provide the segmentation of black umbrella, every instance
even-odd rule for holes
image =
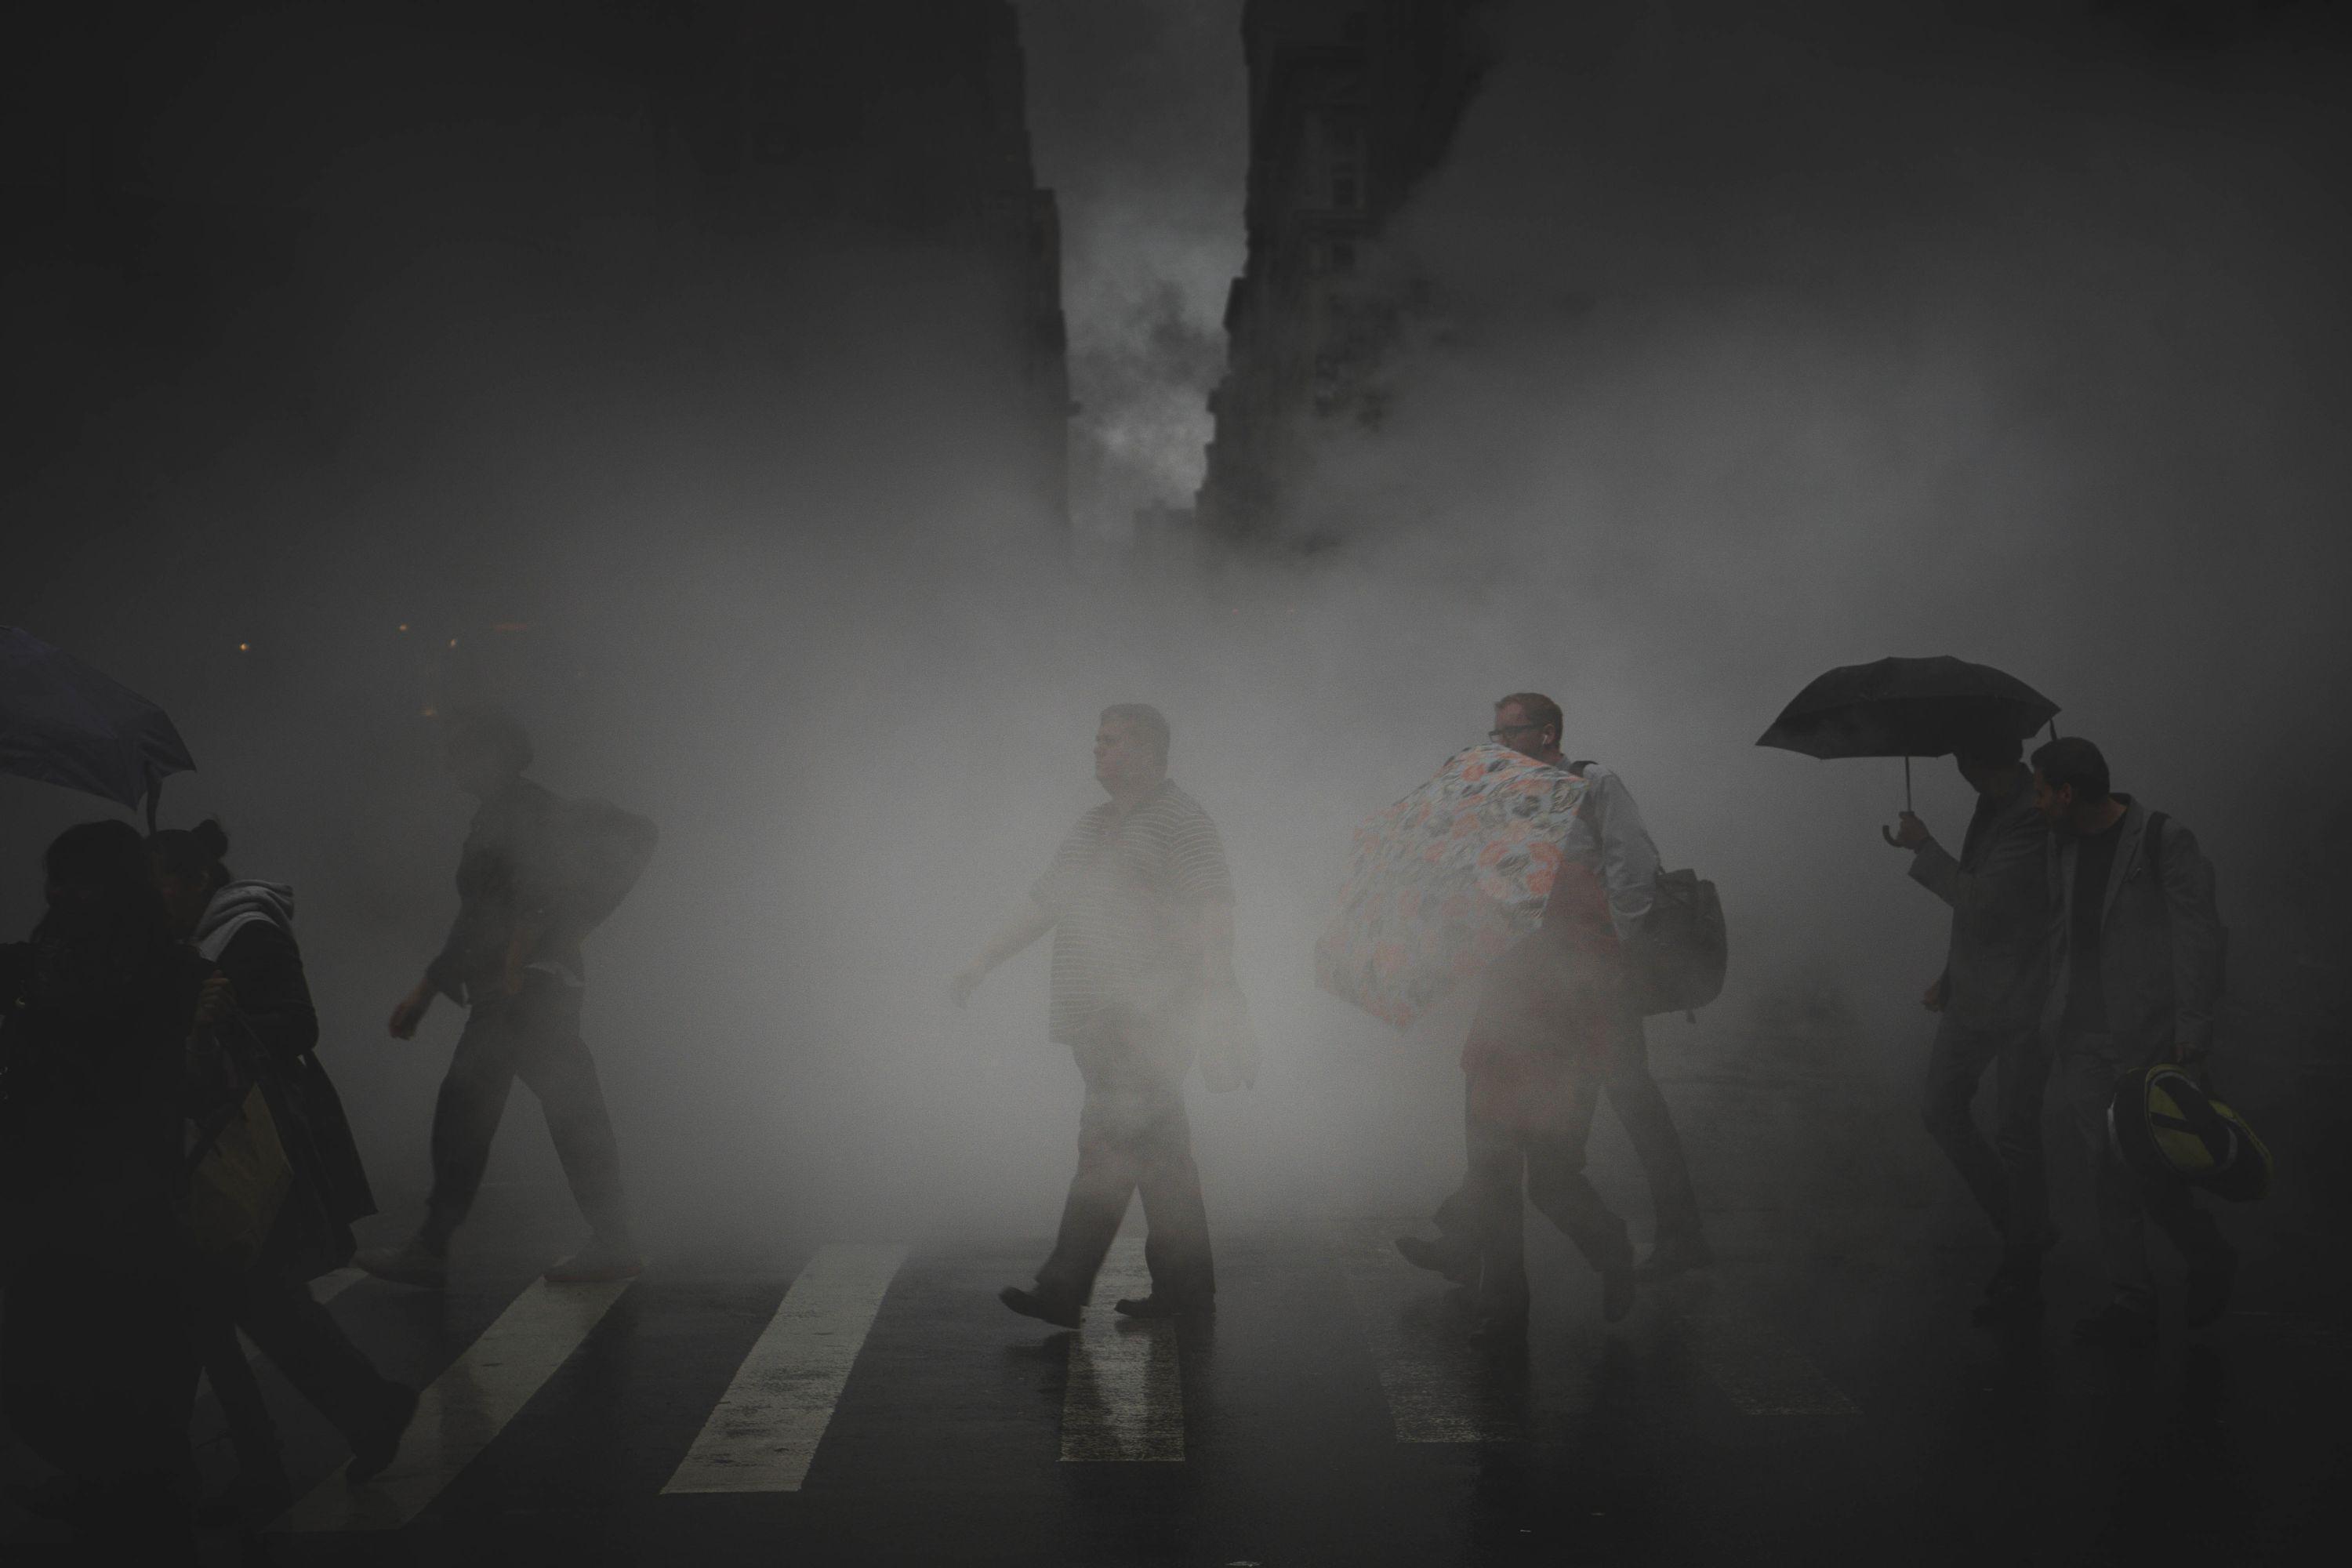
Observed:
[[[143,801],[152,832],[163,776],[196,766],[170,720],[156,705],[62,651],[16,627],[0,627],[0,771],[89,793],[134,808]]]
[[[1909,758],[1946,755],[1989,739],[2022,740],[2052,721],[2059,706],[2005,672],[1946,656],[1926,658],[1886,658],[1870,664],[1836,668],[1814,680],[1789,704],[1757,742],[1822,759],[1900,756],[1906,759],[1906,811],[1910,805]]]

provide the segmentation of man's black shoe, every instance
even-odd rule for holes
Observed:
[[[1644,1283],[1661,1281],[1711,1264],[1714,1259],[1711,1248],[1700,1234],[1693,1233],[1662,1236],[1653,1247],[1648,1257],[1633,1269],[1633,1278]]]
[[[1411,1236],[1395,1237],[1394,1244],[1400,1255],[1415,1267],[1438,1273],[1453,1284],[1468,1284],[1476,1271],[1476,1255],[1460,1248]]]
[[[1131,1319],[1143,1320],[1171,1320],[1178,1317],[1197,1317],[1214,1314],[1213,1298],[1201,1299],[1173,1296],[1156,1291],[1147,1297],[1136,1299],[1120,1299],[1114,1303],[1114,1310]]]
[[[2076,1321],[2072,1334],[2076,1344],[2135,1351],[2152,1350],[2158,1341],[2158,1327],[2154,1315],[2137,1311],[2113,1302],[2097,1313]]]
[[[380,1418],[369,1430],[353,1440],[353,1454],[346,1468],[346,1480],[352,1483],[362,1483],[372,1479],[387,1468],[397,1454],[403,1436],[415,1415],[420,1398],[415,1391],[404,1385],[393,1384]]]
[[[1062,1329],[1074,1330],[1080,1326],[1082,1309],[1080,1303],[1008,1285],[999,1294],[999,1301],[1016,1313],[1042,1321]]]
[[[2192,1329],[2209,1327],[2225,1313],[2238,1268],[2238,1255],[2234,1249],[2225,1249],[2212,1263],[2190,1269],[2186,1281],[2184,1300],[2186,1324]]]

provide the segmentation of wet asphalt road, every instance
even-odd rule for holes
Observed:
[[[1943,1206],[1877,1217],[1843,1246],[1832,1220],[1718,1215],[1717,1268],[1645,1296],[1627,1323],[1602,1325],[1593,1280],[1552,1237],[1537,1246],[1538,1318],[1524,1363],[1468,1350],[1442,1282],[1391,1261],[1381,1220],[1349,1220],[1223,1239],[1222,1310],[1211,1326],[1053,1332],[1006,1313],[991,1297],[1034,1265],[1039,1242],[916,1244],[886,1279],[797,1491],[665,1493],[819,1243],[740,1268],[687,1259],[649,1271],[569,1342],[510,1416],[399,1527],[210,1537],[206,1560],[289,1563],[1162,1563],[2326,1562],[2341,1541],[2352,1337],[2321,1302],[2270,1300],[2259,1267],[2229,1321],[2142,1357],[2082,1354],[2063,1342],[2063,1317],[2098,1299],[2076,1248],[2058,1255],[2052,1322],[2040,1336],[2003,1342],[1964,1320],[1987,1257]],[[423,1386],[442,1379],[522,1297],[552,1248],[531,1247],[530,1215],[478,1237],[445,1297],[362,1280],[335,1296],[332,1310],[387,1369]],[[339,1442],[269,1373],[298,1482],[336,1488]],[[59,1536],[7,1516],[11,1562],[72,1561]],[[439,1418],[453,1429],[470,1420],[459,1390]]]
[[[2273,1199],[2221,1211],[2246,1261],[2231,1316],[2194,1335],[2179,1322],[2178,1260],[2158,1254],[2168,1297],[2163,1344],[2145,1356],[2078,1352],[2065,1328],[2102,1301],[2080,1166],[2053,1137],[2053,1200],[2066,1236],[2049,1261],[2050,1317],[2039,1333],[2002,1339],[1969,1326],[1967,1310],[1996,1258],[1989,1234],[1919,1131],[1904,1086],[1775,1047],[1731,1057],[1664,1040],[1660,1072],[1684,1126],[1718,1261],[1704,1273],[1645,1291],[1624,1324],[1601,1322],[1597,1283],[1556,1234],[1530,1222],[1536,1316],[1524,1360],[1475,1352],[1440,1279],[1403,1266],[1386,1241],[1412,1216],[1308,1214],[1282,1227],[1219,1230],[1220,1310],[1212,1324],[1121,1328],[1108,1278],[1085,1331],[1067,1335],[1007,1313],[993,1293],[1030,1275],[1045,1237],[785,1235],[769,1244],[680,1246],[628,1287],[551,1291],[536,1275],[575,1241],[579,1220],[561,1188],[511,1185],[488,1191],[439,1295],[360,1279],[335,1292],[330,1309],[386,1372],[426,1391],[427,1408],[384,1486],[356,1492],[341,1479],[341,1441],[263,1363],[299,1500],[271,1531],[208,1533],[203,1561],[321,1564],[1042,1564],[1866,1563],[2300,1563],[2342,1560],[2352,1479],[2352,1276],[2342,1238],[2352,1179],[2329,1134],[2349,1081],[2331,1023],[2317,1015],[2247,1060],[2236,1081],[2288,1160]],[[63,1534],[0,1505],[0,1563],[83,1562]],[[200,1463],[216,1485],[232,1471],[215,1409],[199,1407]],[[1594,1149],[1603,1187],[1640,1189],[1608,1129]],[[0,1428],[0,1480],[37,1473]],[[1133,1271],[1138,1215],[1112,1264]]]

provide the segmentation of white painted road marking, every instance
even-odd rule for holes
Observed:
[[[363,1271],[355,1268],[343,1268],[330,1272],[313,1280],[310,1288],[313,1299],[322,1304],[330,1301],[361,1279],[367,1277]]]
[[[799,1491],[885,1295],[908,1254],[904,1246],[835,1245],[823,1247],[795,1279],[663,1492],[667,1493],[733,1493]]]
[[[421,1396],[415,1415],[391,1466],[370,1482],[350,1485],[340,1468],[284,1515],[273,1528],[294,1531],[374,1531],[398,1528],[415,1518],[486,1447],[578,1347],[632,1282],[557,1285],[536,1279]]]
[[[345,1268],[329,1272],[311,1281],[308,1289],[314,1300],[324,1305],[359,1280],[367,1277],[362,1269]],[[248,1363],[259,1360],[264,1352],[239,1329],[237,1338]],[[199,1397],[203,1397],[209,1390],[208,1380],[200,1380]]]
[[[1115,1242],[1097,1279],[1094,1300],[1080,1331],[1070,1336],[1060,1458],[1066,1462],[1181,1462],[1184,1458],[1184,1420],[1175,1324],[1169,1320],[1134,1321],[1117,1313],[1110,1305],[1119,1299],[1149,1296],[1150,1285],[1140,1239],[1124,1238]]]
[[[1854,1402],[1837,1387],[1774,1325],[1755,1314],[1721,1310],[1684,1315],[1698,1363],[1734,1406],[1745,1415],[1854,1416],[1862,1413]]]
[[[1466,1325],[1448,1321],[1441,1296],[1446,1288],[1438,1276],[1409,1265],[1395,1250],[1392,1237],[1402,1226],[1378,1220],[1344,1223],[1334,1226],[1335,1246],[1344,1281],[1390,1408],[1396,1439],[1406,1443],[1465,1443],[1515,1441],[1527,1436],[1525,1415],[1496,1396],[1494,1374],[1466,1334]]]

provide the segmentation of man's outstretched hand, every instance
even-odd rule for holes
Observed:
[[[388,1031],[393,1037],[404,1040],[412,1038],[418,1025],[429,1008],[434,994],[427,983],[421,983],[396,1004],[388,1021]]]

